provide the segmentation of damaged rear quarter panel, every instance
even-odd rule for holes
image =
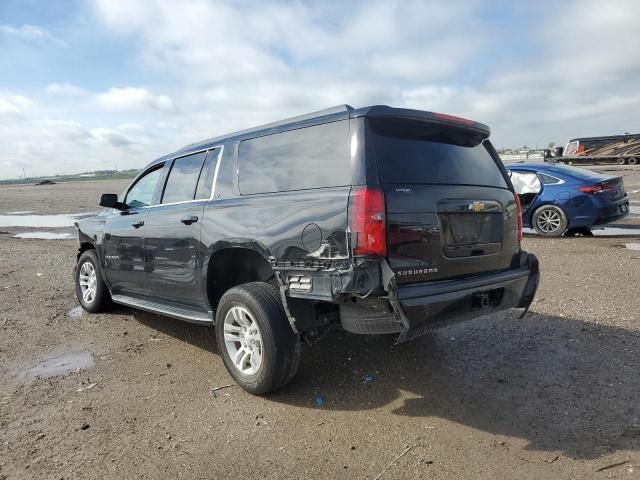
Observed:
[[[214,201],[208,205],[202,232],[203,239],[214,251],[221,247],[240,246],[257,250],[270,261],[275,271],[279,272],[286,278],[287,272],[322,272],[323,280],[318,280],[314,286],[323,291],[331,286],[327,273],[348,269],[350,264],[347,234],[347,209],[350,186],[241,196]]]

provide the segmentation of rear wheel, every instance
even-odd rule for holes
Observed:
[[[616,164],[619,165],[624,165],[626,162],[625,158],[619,158],[616,160]]]
[[[107,310],[112,306],[110,294],[102,278],[99,262],[95,250],[91,249],[83,252],[79,257],[75,272],[75,286],[77,299],[84,310],[92,313],[96,313]]]
[[[536,210],[533,215],[533,226],[537,233],[542,236],[553,237],[561,236],[567,230],[568,222],[565,212],[561,208],[551,205],[544,205]]]
[[[638,162],[637,158],[633,157],[632,157],[627,160],[627,161],[629,165],[636,165]]]
[[[298,368],[300,353],[300,337],[292,331],[277,291],[271,285],[261,282],[252,282],[234,287],[225,293],[219,303],[216,315],[216,336],[218,347],[227,369],[236,382],[249,393],[258,394],[269,392],[282,387],[291,381]]]

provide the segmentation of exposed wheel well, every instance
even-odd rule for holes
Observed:
[[[94,249],[95,251],[95,246],[92,244],[88,242],[84,242],[82,243],[81,243],[79,248],[78,250],[77,257],[79,260],[80,254],[81,256],[83,252],[87,250]]]
[[[268,282],[277,285],[271,265],[259,252],[245,248],[228,248],[215,253],[209,261],[207,272],[207,294],[211,308],[216,308],[221,297],[226,291],[235,286],[246,283],[257,281]]]

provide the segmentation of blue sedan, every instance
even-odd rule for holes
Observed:
[[[581,232],[589,234],[591,226],[605,224],[625,217],[629,211],[629,201],[624,189],[622,177],[607,175],[577,167],[554,164],[531,163],[505,164],[522,206],[524,227],[533,228],[539,235],[551,237]]]

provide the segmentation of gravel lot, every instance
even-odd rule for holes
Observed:
[[[524,247],[540,256],[543,280],[530,314],[520,321],[516,312],[482,318],[395,347],[393,338],[331,333],[319,343],[305,346],[300,371],[290,386],[274,394],[254,398],[234,385],[212,392],[213,388],[233,384],[216,350],[212,330],[125,308],[98,315],[79,313],[73,292],[72,273],[77,245],[75,240],[22,240],[11,236],[38,229],[0,226],[0,479],[31,478],[346,478],[408,478],[550,478],[638,478],[640,469],[640,252],[624,248],[625,243],[640,243],[640,236],[548,239],[525,236]],[[128,181],[71,183],[48,186],[0,187],[0,213],[31,210],[40,215],[94,211],[99,192],[122,192]],[[62,376],[37,378],[32,369],[60,354],[88,368]],[[640,167],[595,167],[622,173],[633,206],[640,207]],[[622,221],[622,226],[640,228],[640,212]],[[73,228],[56,228],[50,232],[73,232]]]

